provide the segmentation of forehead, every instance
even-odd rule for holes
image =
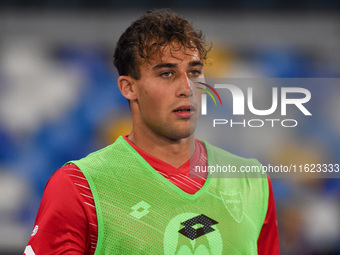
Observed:
[[[166,63],[183,64],[185,65],[193,61],[200,61],[201,59],[199,52],[196,47],[186,47],[178,43],[174,42],[173,42],[161,47],[160,46],[160,50],[151,55],[147,62],[145,60],[143,64],[142,62],[142,66],[147,67],[147,66],[151,67],[162,63]]]

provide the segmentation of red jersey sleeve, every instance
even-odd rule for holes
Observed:
[[[274,196],[272,188],[272,184],[270,179],[268,175],[268,180],[269,194],[267,214],[260,233],[257,244],[258,250],[258,255],[276,255],[280,254],[279,245],[279,239],[277,221],[275,206]]]
[[[51,254],[71,254],[78,255],[90,254],[91,245],[89,237],[89,220],[88,218],[89,212],[84,204],[84,199],[74,181],[69,175],[79,177],[68,172],[73,171],[81,171],[75,165],[70,164],[56,171],[49,180],[45,188],[39,210],[37,215],[33,232],[28,243],[24,254],[28,255]],[[83,189],[89,188],[84,185]]]

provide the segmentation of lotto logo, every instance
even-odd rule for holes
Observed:
[[[194,240],[199,237],[211,232],[215,231],[216,230],[210,226],[214,225],[219,223],[218,222],[202,214],[198,216],[181,223],[181,225],[186,226],[178,232],[192,240]],[[202,225],[202,227],[196,229],[193,227],[197,225]]]
[[[32,232],[31,236],[33,236],[37,234],[39,226],[37,225],[36,224]]]
[[[147,203],[144,201],[142,201],[130,208],[133,210],[130,214],[132,216],[138,219],[139,219],[148,214],[150,211],[148,210],[151,206]]]

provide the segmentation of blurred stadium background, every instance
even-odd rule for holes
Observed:
[[[117,74],[112,65],[112,54],[118,37],[130,23],[150,8],[169,7],[189,19],[206,34],[207,40],[213,42],[213,50],[209,56],[213,63],[206,68],[207,77],[275,77],[279,78],[296,77],[340,77],[340,2],[336,0],[290,1],[277,0],[205,1],[162,1],[162,5],[156,0],[134,1],[84,1],[74,0],[66,1],[44,0],[27,1],[3,0],[0,4],[0,254],[22,254],[34,225],[34,221],[45,185],[50,176],[67,161],[79,158],[114,141],[118,135],[128,133],[130,126],[128,105],[118,91],[116,82]],[[279,225],[282,254],[340,254],[340,183],[338,179],[273,179]],[[266,146],[253,142],[248,134],[247,144],[226,137],[222,147],[234,152],[241,151],[246,146],[252,150],[252,155],[265,162],[281,162],[292,156],[329,163],[340,162],[340,86],[320,88],[313,103],[313,122],[291,131],[287,137],[282,137],[282,143],[272,143],[270,138],[262,141]]]

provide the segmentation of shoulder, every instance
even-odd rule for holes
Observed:
[[[86,156],[82,158],[77,160],[73,160],[67,163],[67,164],[72,163],[76,165],[83,171],[84,168],[91,167],[96,167],[99,165],[105,165],[109,162],[112,162],[112,159],[117,159],[125,155],[129,152],[133,152],[134,151],[132,147],[126,142],[124,138],[120,136],[115,142],[103,148],[93,152]]]
[[[78,167],[72,164],[69,164],[62,167],[56,171],[54,173],[50,178],[47,183],[44,192],[45,195],[47,191],[47,193],[50,194],[57,194],[61,192],[61,194],[64,194],[65,187],[66,189],[70,189],[72,190],[74,186],[70,177],[68,174],[71,171],[80,171]]]
[[[72,250],[76,254],[84,254],[86,249],[88,226],[88,220],[86,210],[84,207],[83,201],[72,179],[77,176],[76,172],[80,170],[74,165],[69,164],[64,166],[56,171],[49,180],[45,189],[35,223],[35,227],[36,231],[32,235],[28,244],[32,247],[35,252],[42,254],[63,254]]]
[[[81,171],[75,164],[69,164],[62,167],[56,171],[48,181],[45,188],[44,193],[42,200],[47,207],[53,206],[54,209],[58,209],[60,211],[66,211],[70,208],[69,203],[72,203],[72,205],[79,204],[81,204],[81,200],[76,186],[72,178],[75,178],[75,176],[81,176]]]

